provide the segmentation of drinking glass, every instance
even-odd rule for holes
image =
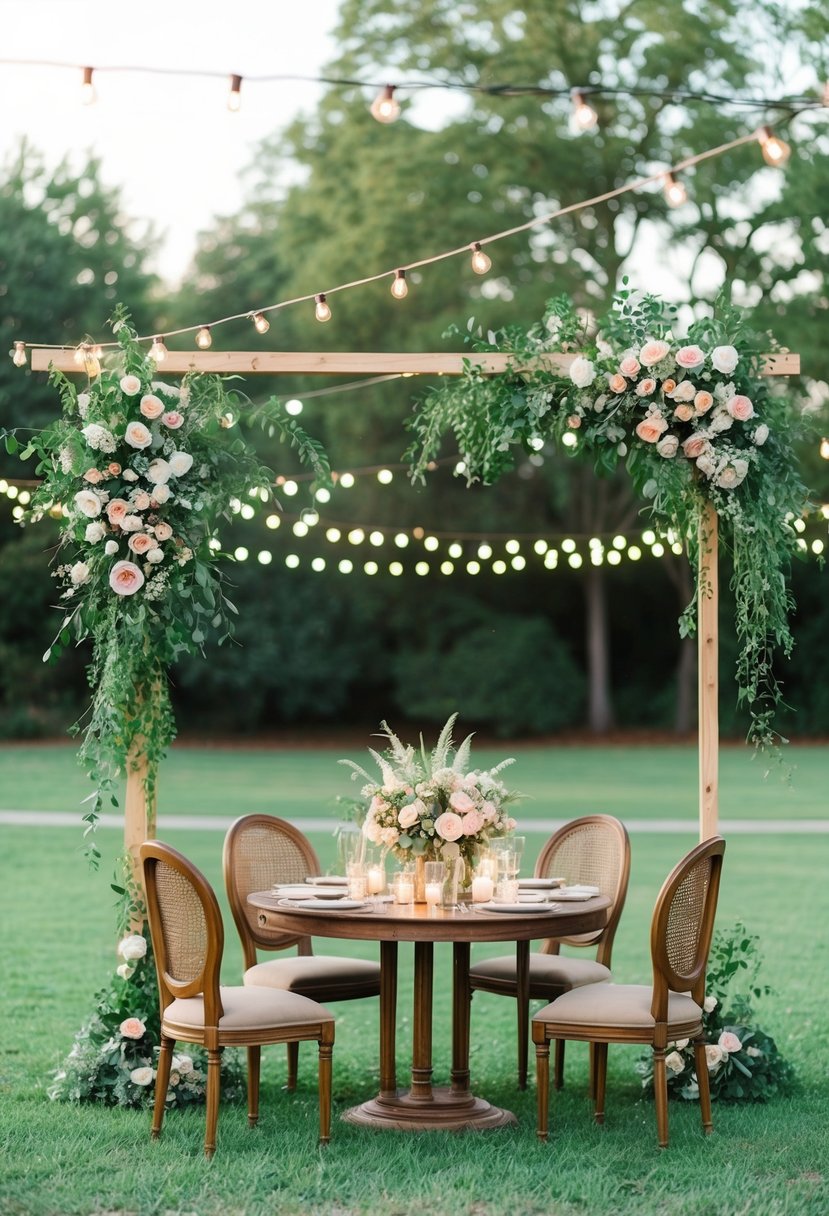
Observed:
[[[337,843],[339,864],[339,874],[348,875],[348,863],[363,861],[365,857],[365,839],[359,827],[355,824],[342,824],[339,830]]]
[[[438,907],[443,902],[444,888],[447,871],[446,863],[442,861],[426,861],[424,867],[425,891],[426,902],[429,907],[430,914],[436,915]]]

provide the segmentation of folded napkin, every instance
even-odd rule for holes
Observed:
[[[558,877],[529,877],[518,879],[519,888],[540,889],[554,889],[559,887],[566,881],[562,878]]]
[[[348,880],[346,876],[315,875],[306,877],[305,882],[312,885],[319,886],[347,886]]]
[[[585,901],[600,894],[599,888],[594,886],[573,884],[574,885],[561,888],[555,891],[555,900]]]

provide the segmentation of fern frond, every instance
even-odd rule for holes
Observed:
[[[448,766],[448,754],[452,745],[452,729],[458,716],[457,712],[451,715],[442,729],[435,748],[432,753],[431,762],[433,771],[444,768]]]
[[[469,760],[471,744],[474,732],[465,738],[457,750],[452,767],[454,772],[464,774],[469,764]]]

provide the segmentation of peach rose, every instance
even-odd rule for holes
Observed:
[[[740,395],[733,395],[726,403],[726,409],[732,418],[741,421],[746,421],[754,416],[754,409],[753,404],[748,396]]]
[[[184,417],[179,411],[168,411],[162,414],[161,421],[168,429],[178,429],[183,425]]]
[[[83,474],[83,479],[91,484],[97,484],[103,480],[104,476],[97,468],[91,468]]]
[[[639,353],[639,359],[642,365],[649,367],[653,366],[663,360],[670,352],[669,344],[661,340],[651,340],[643,345]]]
[[[667,428],[668,424],[662,416],[657,415],[644,418],[636,427],[636,433],[639,438],[645,442],[650,443],[656,443]]]
[[[122,1022],[119,1027],[119,1031],[123,1037],[138,1040],[144,1036],[146,1028],[144,1022],[136,1017],[129,1017]]]
[[[133,508],[140,511],[145,510],[150,507],[151,501],[150,496],[146,492],[142,491],[136,494],[132,502]]]
[[[656,381],[650,377],[646,377],[638,384],[635,391],[641,397],[650,396],[656,391]]]
[[[127,560],[122,560],[115,563],[110,573],[109,580],[111,589],[120,595],[131,595],[138,591],[143,585],[145,580],[143,574],[137,565]]]
[[[689,345],[679,349],[676,355],[676,361],[677,365],[687,370],[702,366],[705,360],[705,355],[699,346],[693,345]]]
[[[713,403],[713,395],[703,390],[696,393],[693,403],[697,414],[701,415],[707,412],[711,407]]]
[[[458,790],[453,792],[449,799],[449,804],[452,809],[460,814],[465,815],[475,809],[475,804],[472,798],[462,790]]]
[[[619,367],[619,372],[623,375],[629,378],[635,377],[640,370],[640,365],[635,356],[631,354],[624,357],[621,361]]]
[[[129,537],[128,544],[128,548],[135,554],[142,555],[155,546],[155,540],[144,532],[136,532]]]
[[[143,449],[149,446],[152,442],[152,436],[148,428],[141,422],[134,421],[129,423],[126,429],[124,438],[126,443],[130,446],[137,449]]]
[[[155,538],[159,543],[170,539],[173,533],[172,527],[166,522],[161,522],[156,525],[154,529]]]
[[[627,388],[627,382],[624,376],[618,373],[608,376],[608,382],[610,390],[614,393],[619,394],[623,393]]]
[[[128,396],[134,396],[141,390],[141,382],[139,378],[133,375],[126,375],[119,381],[121,390]]]
[[[689,404],[679,404],[674,411],[674,416],[681,421],[685,422],[689,421],[694,415],[694,408]]]
[[[118,498],[114,498],[106,505],[106,513],[111,525],[116,525],[120,524],[129,511],[129,505],[124,499]]]
[[[662,387],[664,395],[669,395],[676,388],[676,380],[669,378],[663,381]]]
[[[437,833],[443,840],[450,841],[457,841],[463,834],[463,823],[461,817],[453,812],[447,811],[440,815],[435,822],[435,829]]]
[[[147,394],[141,398],[139,408],[142,415],[148,419],[153,420],[161,416],[164,411],[164,406],[160,399],[152,394]]]
[[[705,451],[708,444],[707,436],[697,433],[688,437],[682,444],[683,452],[688,459],[696,459]]]
[[[577,415],[574,414],[569,416],[567,420],[567,424],[569,428],[575,430],[581,428],[581,418]]]

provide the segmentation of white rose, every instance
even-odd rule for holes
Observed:
[[[70,578],[72,583],[76,585],[80,585],[85,583],[89,580],[90,572],[88,565],[81,560],[73,565],[70,571]]]
[[[755,430],[752,437],[753,443],[757,446],[762,446],[766,441],[769,435],[769,428],[766,423],[761,423]]]
[[[678,449],[679,442],[677,436],[669,434],[663,437],[656,445],[656,450],[659,455],[665,458],[671,458],[675,456]]]
[[[146,555],[146,560],[153,565],[161,563],[164,559],[164,554],[162,549],[156,547],[148,551]]]
[[[582,356],[578,356],[572,362],[569,369],[569,376],[574,385],[581,388],[588,386],[594,381],[596,373],[593,363],[588,359]]]
[[[705,1049],[706,1062],[709,1072],[715,1072],[723,1061],[727,1058],[726,1053],[716,1044],[706,1044]]]
[[[123,470],[122,476],[124,480],[131,482],[135,482],[139,479],[139,475],[133,470],[129,468]]]
[[[118,543],[113,540],[108,540],[104,548],[106,555],[111,556],[118,552]]]
[[[718,1004],[718,1000],[714,995],[705,996],[703,1007],[705,1013],[712,1013]]]
[[[741,484],[748,472],[748,462],[743,459],[735,458],[731,464],[725,466],[716,478],[716,484],[722,488],[731,489]]]
[[[147,471],[147,479],[155,485],[163,484],[167,482],[172,472],[170,464],[165,460],[161,458],[157,458],[151,462]]]
[[[77,508],[80,512],[89,518],[95,518],[100,514],[102,507],[101,498],[91,490],[82,490],[75,494],[74,501]]]
[[[169,463],[170,471],[175,476],[182,476],[188,472],[191,468],[193,463],[193,457],[188,453],[181,451],[176,451],[170,456]]]
[[[143,522],[140,516],[132,514],[124,516],[121,522],[121,527],[124,532],[134,532],[143,529]]]
[[[666,1070],[670,1073],[677,1074],[683,1071],[685,1065],[685,1061],[679,1051],[674,1051],[665,1057]]]
[[[145,938],[139,934],[130,934],[123,938],[117,947],[117,951],[121,958],[127,961],[131,961],[145,957],[147,950],[147,946]]]
[[[126,443],[130,446],[139,450],[148,447],[152,442],[152,435],[149,429],[142,422],[134,421],[127,425],[124,437]]]
[[[692,401],[696,394],[697,390],[693,382],[685,380],[677,385],[667,396],[679,403]]]
[[[715,474],[717,466],[716,461],[710,453],[702,453],[696,461],[696,467],[706,476],[710,478]]]
[[[85,532],[85,538],[88,543],[96,543],[102,539],[106,535],[106,531],[102,523],[95,521],[87,525]]]
[[[140,1067],[130,1071],[130,1079],[134,1084],[144,1087],[151,1085],[155,1076],[155,1072],[152,1067]],[[124,379],[130,379],[129,377]]]
[[[171,492],[169,486],[165,484],[153,486],[152,495],[153,500],[158,504],[164,504],[171,498]]]
[[[121,390],[128,396],[134,396],[141,390],[141,383],[139,378],[133,375],[125,375],[119,382]]]
[[[687,1047],[690,1041],[687,1037],[686,1039],[677,1040],[674,1045],[675,1048],[680,1051],[686,1047]]]
[[[711,354],[711,363],[714,369],[719,372],[725,374],[730,374],[735,370],[739,357],[738,353],[734,347],[729,345],[715,347]]]
[[[193,1072],[193,1062],[192,1058],[186,1055],[182,1055],[178,1056],[174,1055],[172,1061],[172,1068],[181,1074],[185,1075]]]
[[[746,1048],[746,1053],[749,1057],[753,1058],[757,1058],[763,1055],[762,1051],[758,1048],[752,1045],[751,1045]]]
[[[733,424],[733,419],[726,409],[718,407],[711,419],[709,424],[710,430],[714,433],[720,433],[730,429]]]
[[[115,969],[119,977],[124,980],[129,980],[133,973],[133,968],[127,963],[122,963]]]
[[[397,817],[400,825],[404,830],[414,825],[419,820],[419,814],[416,808],[417,803],[402,807]]]

